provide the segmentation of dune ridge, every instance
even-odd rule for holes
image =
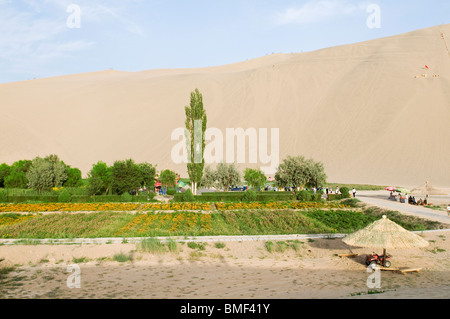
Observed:
[[[56,153],[71,166],[80,168],[85,176],[93,164],[100,160],[111,164],[116,160],[129,158],[158,165],[159,170],[169,168],[187,177],[186,165],[173,163],[170,150],[177,142],[171,140],[171,132],[178,127],[184,127],[184,106],[189,104],[190,92],[198,88],[203,95],[205,108],[208,116],[208,127],[218,128],[224,132],[226,128],[280,128],[280,161],[288,155],[303,155],[323,162],[330,182],[415,186],[422,184],[427,180],[439,187],[450,187],[450,172],[448,164],[450,157],[450,78],[450,25],[441,25],[395,36],[304,53],[276,54],[233,64],[206,68],[151,70],[136,72],[125,72],[110,70],[26,81],[0,84],[0,162],[12,163],[17,160]],[[240,164],[239,168],[263,166],[259,164]]]

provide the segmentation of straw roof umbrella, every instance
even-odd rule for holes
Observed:
[[[447,193],[433,186],[427,181],[426,183],[411,190],[412,195],[413,194],[420,195],[427,195],[425,196],[432,195],[447,195]]]
[[[343,242],[351,246],[377,248],[383,248],[383,253],[386,257],[386,249],[401,249],[420,248],[428,246],[428,242],[417,235],[405,229],[399,225],[393,222],[384,215],[381,219],[356,232],[344,237]]]

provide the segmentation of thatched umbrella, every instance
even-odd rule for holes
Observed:
[[[343,238],[343,242],[351,246],[377,248],[383,248],[383,253],[386,258],[386,249],[401,249],[420,248],[428,246],[428,242],[417,235],[405,229],[399,225],[391,221],[384,214],[381,219],[376,221],[364,228]]]
[[[447,193],[433,186],[427,181],[424,185],[419,186],[411,190],[411,194],[422,195],[428,196],[429,195],[447,195]]]

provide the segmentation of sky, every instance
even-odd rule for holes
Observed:
[[[122,71],[140,71],[152,69],[208,67],[239,62],[275,53],[307,52],[324,48],[370,40],[443,24],[450,23],[450,1],[433,0],[273,0],[17,0],[0,0],[0,83],[10,82],[111,69]]]

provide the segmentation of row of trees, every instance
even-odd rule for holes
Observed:
[[[44,158],[38,157],[32,160],[20,160],[14,163],[10,166],[6,164],[0,164],[0,188],[33,188],[38,190],[39,192],[44,189],[50,189],[53,187],[77,187],[82,185],[82,175],[80,170],[76,168],[73,168],[59,159],[57,155],[50,155]]]
[[[56,187],[79,187],[84,186],[81,171],[66,164],[56,155],[50,155],[44,158],[38,157],[32,160],[21,160],[14,163],[10,166],[6,164],[0,165],[0,187],[5,188],[30,188],[35,189],[40,193],[44,190],[50,190]],[[156,168],[150,164],[146,163],[136,163],[131,159],[126,160],[116,161],[111,167],[101,161],[93,165],[88,175],[87,184],[87,190],[90,195],[113,194],[117,194],[121,195],[125,193],[135,192],[137,194],[139,189],[144,187],[149,188],[153,188],[156,175]]]
[[[279,166],[275,176],[275,184],[279,187],[288,187],[301,188],[306,187],[310,188],[323,186],[326,182],[327,177],[325,173],[323,164],[301,156],[294,157],[288,156]],[[219,163],[214,171],[209,165],[205,168],[201,182],[202,186],[208,188],[215,187],[219,187],[226,191],[231,187],[240,184],[242,175],[234,164]],[[267,177],[265,176],[264,172],[258,169],[254,169],[246,168],[244,172],[243,177],[249,186],[256,189],[264,187],[267,181]]]
[[[112,193],[121,195],[121,194],[133,192],[137,195],[140,188],[145,188],[150,189],[154,187],[154,183],[156,175],[156,167],[155,167],[148,163],[136,163],[131,159],[126,159],[128,160],[115,161],[113,165],[109,166],[105,163],[100,161],[94,165],[88,174],[88,191],[90,195],[98,195]]]

